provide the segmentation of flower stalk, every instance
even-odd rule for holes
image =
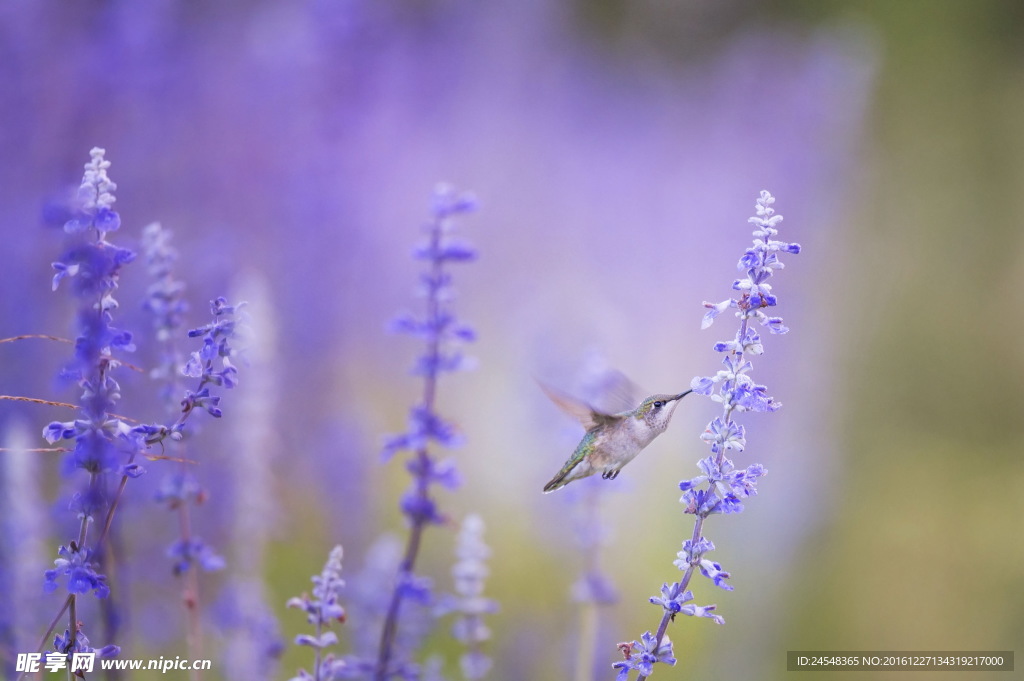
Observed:
[[[650,602],[662,607],[663,613],[655,633],[645,632],[641,642],[619,644],[624,658],[612,666],[619,670],[618,681],[625,681],[633,670],[638,672],[637,681],[644,681],[652,674],[654,663],[676,664],[672,647],[666,631],[677,614],[706,618],[723,625],[725,620],[715,613],[716,605],[696,605],[689,585],[697,572],[728,592],[734,588],[725,581],[731,576],[719,564],[705,556],[716,547],[704,534],[704,523],[710,515],[740,513],[743,509],[743,500],[757,494],[757,480],[766,474],[764,467],[756,463],[739,470],[725,454],[730,450],[741,452],[746,447],[745,428],[733,418],[743,412],[774,412],[782,406],[768,395],[766,387],[755,383],[749,376],[753,366],[749,357],[760,356],[764,350],[759,333],[750,323],[755,321],[772,334],[788,333],[780,317],[770,316],[766,310],[775,307],[778,301],[768,281],[775,271],[783,268],[779,253],[800,253],[800,245],[775,240],[782,217],[772,209],[775,199],[768,191],[762,191],[756,203],[756,215],[747,221],[755,226],[753,245],[746,250],[737,265],[746,277],[735,280],[732,287],[739,294],[717,303],[703,303],[706,310],[701,329],[707,329],[721,313],[733,309],[740,326],[732,340],[716,343],[713,350],[723,354],[722,369],[710,377],[696,377],[690,384],[694,392],[708,397],[722,405],[722,414],[709,423],[700,438],[710,446],[712,455],[697,463],[703,475],[680,482],[684,512],[695,516],[694,528],[690,538],[684,542],[673,564],[684,573],[680,581],[663,585],[660,596],[650,598]]]
[[[373,676],[376,681],[384,681],[396,673],[397,666],[393,664],[393,653],[402,604],[405,599],[414,598],[422,602],[430,601],[429,585],[414,572],[424,532],[428,526],[446,522],[431,495],[432,486],[436,483],[453,490],[460,482],[452,461],[437,461],[428,449],[431,442],[450,447],[461,442],[453,425],[444,420],[436,411],[437,386],[440,374],[468,368],[467,358],[451,347],[457,343],[472,341],[476,334],[470,327],[457,321],[448,304],[451,297],[451,277],[447,270],[448,264],[475,260],[476,250],[451,236],[454,226],[452,218],[476,210],[476,201],[471,195],[458,193],[444,185],[435,190],[432,219],[427,226],[428,237],[426,243],[414,251],[414,258],[428,263],[428,270],[421,275],[422,290],[426,297],[426,316],[422,320],[405,314],[394,321],[393,330],[425,339],[426,351],[418,360],[413,372],[424,377],[421,403],[410,410],[408,431],[388,438],[383,454],[386,459],[402,449],[412,450],[413,456],[406,466],[414,481],[402,498],[400,507],[410,524],[409,534],[385,617]]]

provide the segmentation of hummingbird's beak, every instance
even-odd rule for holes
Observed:
[[[674,401],[678,400],[682,398],[693,391],[692,389],[681,393],[670,399]]]

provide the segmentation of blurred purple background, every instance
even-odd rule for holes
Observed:
[[[743,588],[714,597],[748,654],[718,664],[722,678],[747,675],[782,645],[765,630],[799,541],[828,519],[829,502],[818,483],[834,469],[833,414],[845,397],[832,391],[837,331],[814,307],[830,303],[841,216],[857,197],[857,155],[877,62],[871,31],[851,23],[801,27],[754,15],[754,3],[696,3],[680,39],[703,37],[675,51],[656,41],[613,41],[588,22],[581,6],[546,0],[518,2],[50,2],[5,2],[0,9],[0,213],[6,257],[0,299],[0,335],[70,332],[70,300],[49,291],[50,263],[60,251],[60,200],[77,185],[91,146],[105,147],[124,225],[114,241],[137,249],[142,227],[155,219],[174,232],[195,326],[204,321],[210,297],[247,298],[261,347],[225,402],[226,422],[204,426],[201,475],[214,497],[195,522],[229,555],[261,528],[269,534],[259,569],[231,567],[209,586],[211,602],[222,584],[262,577],[289,639],[302,618],[282,610],[285,598],[305,588],[333,543],[342,542],[353,573],[381,530],[402,531],[395,503],[405,478],[398,462],[382,467],[376,458],[382,435],[399,430],[418,389],[408,370],[419,347],[384,330],[395,313],[420,304],[412,294],[418,267],[408,258],[438,180],[476,192],[483,208],[460,225],[483,255],[455,273],[460,316],[477,326],[479,370],[443,381],[440,408],[459,423],[469,443],[455,454],[468,484],[441,504],[456,517],[478,510],[495,551],[493,593],[505,603],[492,648],[502,679],[553,677],[570,669],[551,648],[571,639],[570,575],[558,567],[573,562],[567,506],[538,490],[567,456],[562,419],[537,388],[534,377],[569,387],[591,351],[651,392],[677,391],[718,366],[710,345],[733,332],[728,323],[700,333],[701,301],[727,298],[759,189],[772,190],[784,221],[781,237],[806,249],[776,280],[790,336],[770,338],[756,375],[787,408],[776,416],[749,419],[750,457],[772,471],[748,514],[714,523],[709,531]],[[657,624],[647,597],[672,576],[671,560],[692,522],[680,513],[675,485],[704,454],[698,436],[715,405],[693,399],[680,410],[670,431],[622,474],[605,508],[613,542],[605,557],[622,599],[606,620],[598,656],[610,664],[616,643]],[[52,380],[66,349],[39,342],[3,347],[4,393],[69,398]],[[137,580],[166,583],[159,548],[174,535],[173,521],[148,504],[145,479],[130,488],[142,527],[125,529],[154,567],[135,568]],[[175,636],[145,621],[177,617],[174,586],[136,588],[140,650],[173,650]],[[237,523],[239,482],[230,475],[249,457],[272,457],[273,473],[262,523]],[[155,359],[141,307],[146,271],[137,263],[122,278],[120,319],[140,337],[139,363]],[[125,403],[155,414],[155,393],[143,378],[125,378]],[[446,580],[452,538],[441,529],[423,568]],[[238,451],[246,429],[240,411],[271,425],[262,451]],[[20,416],[35,434],[53,414],[1,404],[0,426]],[[681,653],[712,646],[708,627],[685,627]],[[254,383],[263,405],[240,407]],[[43,481],[48,504],[56,485]]]

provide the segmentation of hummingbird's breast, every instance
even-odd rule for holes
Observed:
[[[592,450],[590,454],[591,463],[596,469],[601,469],[607,466],[620,466],[636,457],[649,441],[644,439],[640,433],[627,422],[611,427],[599,428],[592,441]]]

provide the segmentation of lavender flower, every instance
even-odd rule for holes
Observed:
[[[219,407],[220,396],[212,393],[212,387],[234,388],[237,383],[237,371],[230,359],[236,352],[232,344],[237,326],[236,314],[245,304],[231,305],[221,296],[211,302],[212,321],[208,324],[188,331],[189,338],[202,337],[201,349],[193,352],[180,374],[198,380],[194,390],[186,390],[181,401],[181,413],[173,423],[137,426],[134,430],[145,435],[147,445],[161,443],[169,438],[173,443],[181,440],[189,417],[197,409],[205,410],[213,417],[220,418],[222,413]],[[173,561],[174,575],[185,573],[195,564],[207,571],[221,570],[226,563],[202,538],[186,532],[168,547],[168,555]],[[183,467],[181,471],[165,480],[156,495],[156,500],[167,504],[169,509],[184,512],[190,503],[200,503],[206,498],[206,493],[192,474]],[[183,528],[189,526],[187,518],[180,524]]]
[[[708,396],[723,406],[723,414],[710,422],[700,438],[710,445],[712,456],[698,462],[702,475],[680,482],[684,512],[696,516],[692,537],[684,542],[673,564],[685,573],[681,581],[663,585],[660,596],[652,597],[649,602],[661,606],[663,615],[656,634],[645,633],[642,643],[623,644],[627,660],[614,664],[619,671],[618,681],[624,681],[633,670],[639,671],[638,681],[642,681],[652,674],[654,662],[675,663],[666,629],[677,614],[708,618],[721,625],[725,621],[714,612],[715,605],[700,606],[690,603],[694,595],[686,588],[697,571],[721,589],[733,590],[726,581],[730,576],[720,564],[705,557],[715,546],[702,532],[705,520],[712,514],[740,513],[743,509],[742,500],[757,494],[757,480],[766,474],[764,467],[758,463],[739,470],[726,455],[727,450],[742,452],[746,445],[744,427],[733,420],[735,414],[748,411],[771,412],[782,406],[768,396],[765,386],[756,384],[749,376],[753,366],[749,358],[761,355],[764,349],[760,336],[750,324],[754,320],[774,335],[788,332],[781,318],[768,315],[764,309],[776,306],[778,300],[767,280],[784,265],[778,258],[780,253],[800,253],[800,245],[775,240],[782,217],[774,214],[774,199],[768,191],[762,191],[756,203],[756,215],[748,221],[755,225],[753,246],[746,250],[737,265],[747,276],[732,282],[740,297],[707,304],[701,328],[708,328],[725,310],[734,309],[740,325],[733,339],[716,343],[713,350],[723,353],[723,369],[709,377],[695,377],[691,383],[694,392]]]
[[[226,562],[218,554],[199,537],[193,537],[189,539],[180,539],[171,544],[167,551],[167,556],[173,560],[173,571],[175,575],[179,575],[190,569],[193,565],[198,564],[204,570],[213,572],[224,568]]]
[[[44,592],[50,592],[56,591],[58,577],[66,577],[68,591],[73,594],[85,594],[93,590],[98,598],[105,598],[111,593],[106,583],[106,577],[97,571],[97,564],[91,560],[93,552],[89,549],[81,548],[73,540],[69,545],[60,547],[58,551],[58,557],[54,562],[55,568],[45,572]]]
[[[90,151],[91,161],[85,165],[85,172],[77,194],[78,204],[77,211],[64,227],[69,234],[95,229],[101,242],[107,232],[117,230],[120,225],[120,216],[111,208],[117,198],[112,193],[118,187],[108,176],[106,171],[112,165],[105,158],[105,149],[94,147]]]
[[[143,230],[143,243],[148,272],[154,280],[148,288],[144,307],[152,316],[157,339],[161,346],[161,361],[151,375],[161,382],[161,394],[173,411],[182,376],[199,379],[195,391],[186,390],[180,415],[171,425],[143,426],[139,430],[147,435],[147,444],[158,444],[170,437],[182,462],[179,470],[165,477],[154,499],[177,513],[180,535],[167,549],[175,576],[187,573],[194,564],[209,572],[223,569],[225,562],[201,537],[192,535],[189,505],[202,503],[208,495],[185,463],[181,441],[185,422],[195,407],[205,408],[212,416],[220,417],[219,396],[210,395],[208,384],[234,387],[236,370],[229,360],[233,352],[230,343],[235,328],[234,309],[221,297],[211,304],[214,320],[211,324],[187,332],[190,337],[203,336],[202,350],[193,353],[183,369],[177,341],[183,330],[183,317],[188,308],[183,298],[185,285],[173,274],[178,255],[171,245],[171,233],[159,223],[152,223]],[[182,602],[190,609],[198,607],[200,585],[194,575],[189,575],[184,585]],[[198,658],[200,637],[198,618],[190,617],[190,641]],[[214,360],[223,355],[222,365],[217,367]]]
[[[219,297],[211,301],[212,321],[204,326],[192,329],[188,333],[189,338],[201,338],[201,350],[193,351],[181,371],[182,375],[196,380],[194,389],[186,389],[180,402],[181,411],[177,419],[171,424],[149,424],[135,427],[133,431],[145,434],[147,446],[161,443],[169,438],[173,441],[181,440],[189,417],[197,410],[205,411],[216,419],[224,415],[219,407],[221,396],[215,393],[216,388],[233,389],[237,384],[237,369],[231,359],[237,355],[234,345],[240,312],[246,303],[229,304],[225,298]]]
[[[73,637],[69,630],[65,629],[63,635],[56,635],[53,643],[55,652],[63,653],[67,656],[70,669],[70,659],[74,654],[93,653],[100,658],[108,658],[115,657],[120,654],[120,648],[115,645],[107,645],[98,649],[91,646],[89,640],[79,628]]]
[[[63,371],[65,376],[76,381],[82,390],[80,416],[76,421],[51,423],[43,430],[43,436],[52,443],[62,439],[74,439],[75,445],[66,467],[69,472],[79,470],[88,473],[87,485],[73,496],[71,506],[80,521],[78,537],[60,548],[54,569],[46,571],[46,591],[56,590],[59,578],[64,578],[68,592],[69,632],[58,648],[76,649],[79,624],[77,620],[76,596],[91,591],[103,599],[109,595],[109,588],[94,559],[101,551],[87,548],[88,530],[94,519],[107,510],[106,521],[95,544],[99,547],[109,530],[114,504],[108,497],[104,476],[118,471],[124,480],[141,475],[142,469],[134,463],[135,456],[145,446],[141,434],[111,413],[120,395],[120,387],[111,374],[121,364],[113,354],[115,350],[129,352],[134,350],[131,334],[113,327],[113,312],[119,305],[114,297],[121,268],[135,258],[134,253],[107,242],[106,235],[120,227],[120,217],[112,208],[116,186],[106,174],[110,164],[103,149],[93,148],[79,190],[79,205],[73,217],[64,226],[72,242],[60,261],[54,264],[53,289],[67,278],[80,305],[77,317],[78,329],[73,362]]]
[[[618,669],[617,681],[625,681],[633,670],[640,672],[641,676],[650,676],[654,663],[660,662],[674,667],[676,661],[673,656],[671,642],[667,636],[663,636],[661,641],[657,641],[649,631],[642,634],[641,641],[634,641],[630,643],[620,643],[619,647],[623,654],[624,660],[613,664],[613,668]]]
[[[52,265],[57,272],[53,280],[54,291],[64,279],[70,279],[73,292],[80,302],[74,360],[64,371],[65,376],[78,382],[83,391],[81,401],[82,417],[72,422],[53,422],[42,433],[51,444],[61,439],[75,439],[75,446],[68,469],[85,469],[91,476],[118,469],[119,451],[135,449],[139,443],[126,423],[109,415],[120,394],[120,387],[110,374],[119,364],[113,354],[113,350],[134,351],[131,334],[117,329],[111,323],[118,304],[113,295],[116,290],[121,267],[133,260],[135,255],[106,241],[106,233],[119,228],[120,218],[112,209],[114,184],[105,173],[110,163],[104,159],[104,149],[93,148],[79,192],[81,204],[74,218],[66,223],[65,231],[72,236],[72,244],[61,260]],[[80,506],[85,517],[91,518],[106,504],[97,485],[93,484]]]
[[[167,548],[174,576],[183,576],[181,601],[187,612],[188,644],[191,657],[202,658],[202,636],[200,612],[200,585],[197,567],[205,571],[217,571],[225,566],[225,560],[203,539],[192,531],[191,506],[202,503],[208,495],[190,469],[184,455],[183,440],[188,419],[198,408],[219,419],[222,415],[216,388],[232,389],[237,383],[237,371],[231,359],[236,353],[233,345],[238,322],[237,314],[244,304],[230,305],[221,297],[211,302],[212,321],[208,324],[188,331],[188,338],[201,338],[201,347],[182,365],[177,340],[183,328],[183,319],[187,306],[183,299],[184,285],[173,274],[178,255],[170,245],[171,234],[158,223],[153,223],[144,230],[143,240],[149,273],[154,280],[148,288],[145,307],[153,316],[157,339],[162,347],[160,365],[150,374],[162,382],[161,394],[167,402],[171,416],[170,423],[139,426],[135,429],[146,437],[146,444],[166,446],[168,440],[181,461],[179,470],[166,477],[156,495],[156,500],[178,515],[179,536]],[[193,389],[185,389],[177,418],[173,418],[176,396],[183,378],[197,379]]]
[[[322,657],[322,652],[327,648],[337,644],[338,640],[335,633],[326,629],[336,621],[341,622],[345,621],[345,612],[339,603],[340,589],[345,585],[340,576],[343,553],[342,545],[336,545],[331,552],[321,574],[312,577],[313,586],[312,597],[306,594],[288,600],[287,606],[303,610],[307,616],[307,622],[315,626],[315,634],[300,634],[295,639],[295,644],[312,647],[315,652],[315,664],[312,673],[302,670],[289,681],[326,681],[337,678],[345,664],[335,659],[332,654]]]
[[[225,298],[219,297],[211,302],[212,323],[188,331],[189,338],[202,338],[202,346],[200,350],[192,352],[182,371],[185,376],[200,379],[196,391],[187,391],[182,402],[183,413],[187,413],[196,407],[204,409],[212,416],[218,418],[223,414],[218,406],[220,397],[212,394],[211,390],[213,386],[231,389],[237,385],[237,370],[230,360],[236,353],[232,345],[238,322],[236,315],[246,304],[230,305]]]
[[[235,386],[236,371],[230,360],[235,308],[222,299],[214,301],[214,322],[189,334],[203,339],[203,348],[192,356],[186,374],[199,379],[196,390],[186,392],[181,415],[171,425],[147,424],[132,427],[111,413],[121,390],[110,373],[121,364],[113,354],[114,350],[134,351],[131,334],[112,327],[112,314],[118,305],[113,295],[117,287],[120,268],[134,259],[134,253],[107,242],[106,235],[120,227],[120,218],[112,208],[115,185],[109,178],[103,149],[94,148],[79,191],[80,207],[64,227],[73,240],[70,248],[55,266],[54,289],[67,278],[80,302],[75,359],[63,374],[76,380],[82,389],[80,418],[70,422],[53,422],[42,433],[49,442],[72,438],[75,442],[68,468],[89,473],[88,486],[74,495],[70,506],[81,521],[78,538],[61,547],[55,568],[46,572],[46,590],[55,591],[59,580],[66,580],[70,639],[65,645],[73,647],[78,629],[76,596],[91,591],[103,599],[110,591],[94,557],[103,556],[101,546],[107,537],[126,481],[145,472],[135,461],[137,455],[151,445],[181,438],[186,420],[196,407],[220,417],[219,398],[210,388]],[[223,563],[198,537],[183,537],[169,549],[179,573],[196,562],[211,570]],[[181,505],[192,495],[192,483],[184,476],[163,492],[171,505]],[[164,282],[163,299],[161,327],[169,333],[179,310]],[[159,235],[151,235],[150,263],[166,275],[171,256],[155,252],[162,246]],[[105,518],[93,548],[88,548],[88,528],[102,512]],[[104,477],[116,472],[122,480],[110,498]]]
[[[448,448],[460,442],[455,427],[434,411],[439,374],[467,368],[472,364],[456,347],[475,338],[472,328],[458,321],[450,308],[451,292],[451,276],[445,268],[451,263],[472,261],[476,256],[476,250],[453,236],[455,217],[473,211],[477,204],[471,195],[459,193],[447,186],[439,186],[434,193],[432,219],[426,226],[427,240],[414,250],[413,257],[427,263],[427,269],[420,277],[422,292],[428,301],[425,318],[402,314],[391,326],[394,330],[421,338],[426,342],[426,350],[416,362],[414,373],[424,378],[423,400],[410,410],[408,431],[386,439],[383,455],[388,459],[403,448],[414,452],[406,467],[413,478],[412,485],[402,496],[400,507],[411,526],[407,547],[400,566],[385,619],[373,675],[377,681],[405,673],[400,666],[393,664],[392,653],[402,602],[409,597],[428,602],[430,596],[426,581],[416,576],[414,570],[423,532],[426,526],[445,521],[431,494],[431,485],[436,484],[452,489],[460,483],[457,472],[452,462],[439,462],[427,451],[431,442]]]

